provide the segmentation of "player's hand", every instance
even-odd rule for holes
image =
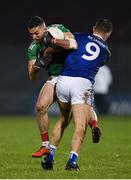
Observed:
[[[46,68],[51,64],[52,60],[51,56],[44,56],[46,57],[42,57],[37,60],[35,64],[35,66],[37,66],[40,70],[41,66],[42,68]]]
[[[51,56],[46,56],[39,59],[39,60],[41,64],[42,69],[43,68],[46,68],[51,64],[52,60]]]
[[[52,36],[50,32],[46,31],[44,34],[43,41],[47,46],[49,46],[53,44],[55,38]]]

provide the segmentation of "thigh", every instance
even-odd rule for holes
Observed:
[[[58,98],[60,102],[62,102],[66,104],[66,103],[70,103],[70,96],[69,92],[71,84],[70,83],[70,78],[65,76],[59,76],[56,86],[56,92],[57,98]]]
[[[78,129],[83,128],[81,129],[86,128],[87,121],[88,123],[91,117],[91,106],[87,104],[75,104],[73,105],[72,106],[72,111],[75,124],[75,127]]]
[[[46,82],[44,86],[42,88],[39,94],[37,102],[37,106],[39,104],[41,106],[43,106],[49,108],[50,105],[56,100],[55,89],[55,85],[52,84],[48,82]]]
[[[84,78],[75,77],[73,78],[72,79],[72,85],[70,89],[71,103],[72,104],[88,104],[92,106],[93,104],[93,95],[92,84],[89,80]]]

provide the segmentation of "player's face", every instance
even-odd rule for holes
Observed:
[[[28,30],[30,34],[33,39],[34,40],[41,41],[43,37],[44,33],[45,32],[47,28],[46,27],[42,25],[43,26],[39,26],[29,29]]]

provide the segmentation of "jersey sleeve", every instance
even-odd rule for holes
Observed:
[[[37,59],[37,48],[36,43],[32,42],[29,47],[28,50],[28,60],[32,60]]]

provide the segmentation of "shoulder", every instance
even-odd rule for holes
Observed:
[[[36,59],[37,55],[38,43],[39,42],[34,41],[29,45],[28,49],[28,53],[27,51],[28,55],[28,59]]]
[[[79,32],[74,32],[73,34],[76,40],[84,40],[88,38],[88,34],[83,33]]]
[[[73,34],[76,36],[80,37],[84,37],[88,38],[90,35],[90,34],[79,32],[74,32]]]
[[[37,48],[39,43],[36,41],[32,41],[29,46],[28,49],[28,51],[32,51]]]

